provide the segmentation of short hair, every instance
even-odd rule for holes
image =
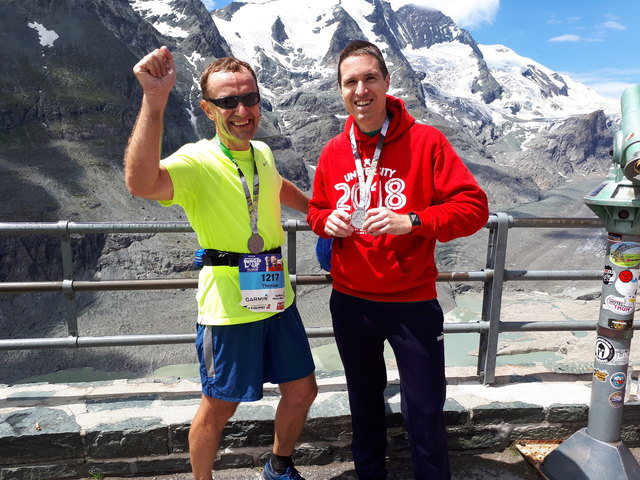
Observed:
[[[367,41],[361,40],[355,40],[345,47],[340,53],[338,65],[338,84],[341,85],[341,74],[340,70],[342,62],[346,59],[353,56],[360,56],[369,55],[373,57],[377,60],[380,70],[385,78],[389,75],[389,72],[382,54],[379,48],[375,45]]]
[[[255,73],[252,67],[246,62],[233,57],[224,57],[216,60],[206,67],[206,68],[202,73],[200,79],[200,86],[203,97],[208,97],[206,90],[209,77],[214,73],[219,72],[239,72],[245,69],[251,74],[254,79],[256,85],[256,89],[259,93],[258,81]]]

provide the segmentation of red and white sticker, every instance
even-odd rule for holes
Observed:
[[[634,307],[634,303],[631,299],[610,295],[605,298],[603,308],[620,315],[628,315],[633,313]]]

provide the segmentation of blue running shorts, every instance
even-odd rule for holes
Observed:
[[[297,308],[294,304],[282,312],[260,321],[233,325],[214,326],[208,325],[197,325],[196,348],[200,364],[200,373],[203,393],[207,396],[231,402],[243,402],[260,400],[263,396],[263,384],[267,382],[275,384],[284,383],[304,378],[313,372],[315,368],[307,336]]]

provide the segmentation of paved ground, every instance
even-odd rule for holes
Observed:
[[[502,452],[471,455],[457,454],[451,456],[452,480],[537,480],[546,479],[514,446]],[[319,466],[302,466],[298,469],[306,480],[358,480],[351,462],[346,462]],[[240,480],[259,479],[260,469],[239,468],[214,471],[214,480]],[[408,460],[396,460],[388,463],[388,480],[413,480],[414,477]],[[194,480],[190,473],[133,477],[107,477],[103,480]],[[640,463],[640,448],[632,448],[631,452]]]
[[[534,480],[542,478],[533,466],[528,463],[516,449],[509,449],[504,452],[478,455],[456,455],[451,457],[452,469],[452,480]],[[335,463],[330,465],[320,466],[300,466],[299,470],[306,480],[358,480],[351,463]],[[214,472],[214,480],[236,480],[259,479],[260,469],[228,469]],[[408,461],[395,461],[388,464],[389,473],[388,480],[410,480],[414,478]],[[190,473],[144,477],[134,477],[140,480],[193,480]],[[125,478],[108,477],[104,480],[131,480],[131,477]]]

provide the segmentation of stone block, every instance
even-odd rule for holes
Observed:
[[[165,458],[151,458],[139,459],[133,462],[134,469],[132,468],[131,472],[139,474],[166,474],[186,472],[191,472],[191,466],[188,457],[177,457],[172,456]]]
[[[222,434],[221,443],[221,448],[236,448],[250,446],[256,447],[265,446],[270,446],[273,442],[274,425],[272,420],[266,421],[254,421],[246,420],[240,421],[232,419],[225,427]]]
[[[335,393],[329,396],[324,396],[320,399],[317,399],[312,405],[309,412],[309,418],[325,418],[350,416],[350,410],[347,393],[339,392],[341,393]]]
[[[453,427],[448,429],[448,446],[450,450],[467,451],[472,452],[476,450],[497,451],[503,450],[509,445],[508,434],[508,429],[496,427],[476,428]]]
[[[38,465],[23,465],[12,467],[4,467],[0,466],[0,480],[30,480],[53,479],[76,479],[81,478],[87,475],[86,465],[82,463],[72,462],[57,462],[45,463]]]
[[[159,399],[159,395],[137,395],[133,396],[128,396],[112,398],[107,398],[89,399],[86,401],[87,411],[90,413],[105,411],[110,411],[131,408],[151,408],[153,403],[154,402]]]
[[[169,447],[170,453],[178,454],[183,453],[188,453],[188,435],[190,427],[190,424],[182,424],[178,425],[172,425],[168,427],[169,439]]]
[[[547,414],[546,418],[549,423],[581,422],[582,423],[587,422],[588,418],[589,407],[587,405],[573,404],[552,404],[547,409]]]
[[[389,452],[394,452],[394,457],[396,457],[398,452],[408,451],[409,447],[409,438],[406,430],[403,425],[402,427],[387,428],[388,448]]]
[[[241,403],[236,410],[232,418],[232,421],[274,421],[276,411],[274,407],[270,405],[258,405],[250,403]]]
[[[294,463],[300,465],[326,465],[332,463],[341,461],[341,452],[340,448],[332,445],[317,445],[301,444],[296,449],[294,455]]]
[[[221,453],[214,464],[214,470],[219,470],[231,468],[252,468],[257,466],[255,458],[251,455],[244,453],[238,453],[233,452],[229,453]]]
[[[640,424],[636,423],[622,423],[620,433],[622,441],[630,448],[640,447]]]
[[[460,403],[453,399],[447,397],[444,407],[445,422],[447,426],[464,425],[470,420],[470,415],[466,408],[461,405]]]
[[[79,458],[83,458],[83,449],[79,426],[74,417],[68,415],[65,411],[53,408],[27,408],[0,415],[0,453],[3,465],[22,464]],[[37,451],[37,458],[33,453]]]
[[[576,424],[551,425],[545,424],[539,425],[515,426],[511,431],[509,437],[510,441],[521,440],[562,440],[567,438],[585,426],[581,424],[575,423]]]
[[[625,403],[622,418],[622,423],[633,423],[637,424],[640,423],[640,402],[636,401]]]
[[[350,442],[352,433],[351,422],[350,416],[344,416],[340,417],[321,417],[309,418],[306,423],[299,441],[310,442]]]
[[[151,417],[143,417],[141,418],[131,418],[125,421],[110,424],[106,423],[99,424],[86,432],[86,454],[93,458],[127,458],[151,455],[169,455],[169,431],[168,426],[164,424],[161,418]]]
[[[471,418],[473,424],[530,423],[540,423],[545,421],[545,412],[542,406],[530,404],[522,402],[510,402],[506,403],[500,402],[494,402],[473,408]]]

